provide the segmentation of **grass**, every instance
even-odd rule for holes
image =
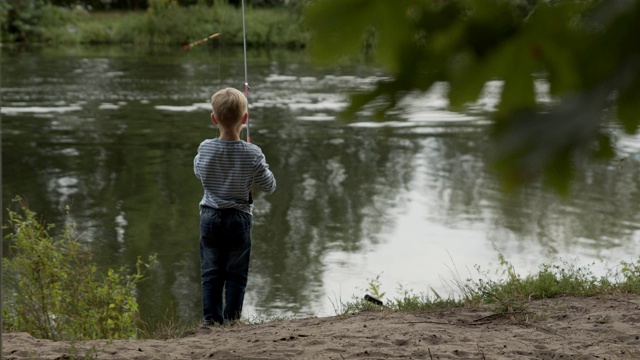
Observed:
[[[634,263],[621,262],[617,269],[604,276],[595,276],[589,267],[576,267],[570,264],[552,266],[545,264],[541,265],[537,273],[525,276],[518,275],[513,266],[500,255],[500,278],[496,280],[489,279],[484,273],[484,279],[463,281],[459,279],[453,281],[460,294],[459,298],[445,298],[432,289],[426,294],[422,293],[416,294],[411,291],[403,291],[401,296],[384,300],[382,307],[361,299],[354,299],[350,302],[343,303],[333,308],[341,311],[338,315],[362,311],[388,310],[414,312],[428,312],[459,307],[472,307],[491,306],[496,315],[514,318],[530,314],[528,306],[532,300],[570,296],[581,297],[607,295],[640,294],[640,260]],[[381,300],[384,295],[380,289],[379,277],[369,281],[369,293]]]
[[[188,321],[179,319],[172,305],[170,312],[165,313],[164,318],[155,322],[149,322],[139,321],[139,327],[137,337],[139,339],[145,339],[164,340],[176,338],[182,338],[191,335],[198,326],[199,322],[194,320]]]
[[[199,5],[187,7],[172,5],[150,7],[145,11],[133,12],[90,12],[79,10],[74,10],[48,5],[39,22],[39,41],[52,45],[98,44],[148,46],[168,46],[183,45],[215,33],[222,33],[218,41],[225,45],[242,45],[242,15],[241,10],[227,4],[221,3],[213,6]],[[308,39],[308,34],[304,31],[298,10],[285,7],[263,8],[250,8],[246,9],[245,18],[247,26],[247,45],[253,47],[278,47],[297,48],[304,47]]]
[[[458,298],[445,298],[432,289],[427,293],[416,293],[411,290],[401,290],[401,296],[386,300],[379,277],[368,280],[368,294],[383,301],[382,307],[360,298],[354,298],[350,301],[344,301],[339,297],[331,301],[337,316],[345,316],[349,314],[366,311],[397,311],[418,313],[439,311],[465,307],[476,308],[487,306],[492,308],[495,316],[504,317],[516,320],[539,315],[529,311],[529,304],[534,300],[569,296],[582,297],[606,295],[640,294],[640,258],[636,263],[621,262],[616,270],[604,276],[595,276],[589,267],[576,267],[570,264],[558,265],[541,265],[537,273],[525,276],[518,275],[513,266],[500,255],[499,279],[491,281],[485,272],[483,280],[462,280],[458,277],[453,282],[460,294]],[[141,334],[141,338],[164,339],[182,337],[194,333],[198,325],[186,322],[181,323],[173,318],[163,321],[154,331]],[[248,326],[289,319],[286,317],[277,317],[269,319],[244,319],[243,324]],[[610,320],[605,316],[598,322],[605,323]]]

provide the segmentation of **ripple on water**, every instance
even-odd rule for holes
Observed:
[[[211,105],[207,103],[194,103],[196,104],[182,106],[160,105],[153,106],[155,109],[163,111],[178,112],[191,112],[201,110],[210,110]]]
[[[121,108],[121,105],[117,104],[109,103],[103,103],[98,106],[99,111],[100,110],[116,110]]]
[[[271,74],[265,78],[265,81],[270,82],[286,82],[297,81],[299,77],[293,76]]]
[[[58,178],[54,178],[49,181],[48,187],[50,192],[56,192],[65,197],[75,194],[78,192],[77,186],[79,182],[78,178],[74,176],[63,176]]]
[[[346,102],[325,100],[327,101],[323,101],[315,103],[289,103],[288,106],[291,110],[333,110],[337,112],[347,107],[348,104]]]
[[[80,155],[80,152],[75,148],[66,148],[55,152],[58,154],[71,157]]]
[[[9,107],[4,107],[0,108],[0,113],[8,115],[14,115],[28,113],[35,114],[58,113],[63,113],[83,110],[83,108],[77,105],[71,105],[69,106],[59,106],[43,107],[39,106]]]
[[[332,121],[336,119],[336,117],[335,116],[319,113],[317,114],[305,116],[297,116],[296,119],[304,121]]]

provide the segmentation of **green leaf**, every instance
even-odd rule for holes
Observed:
[[[466,104],[477,100],[487,82],[496,78],[498,72],[498,67],[490,61],[481,65],[471,52],[460,53],[450,64],[448,69],[450,80],[449,84],[450,88],[448,94],[451,110],[462,110]]]
[[[518,111],[533,109],[536,104],[536,100],[533,73],[535,69],[535,62],[528,54],[528,44],[520,38],[505,45],[503,48],[496,51],[491,63],[487,65],[494,68],[499,68],[499,75],[504,81],[504,86],[502,90],[500,103],[498,107],[498,111],[497,118],[514,115]]]

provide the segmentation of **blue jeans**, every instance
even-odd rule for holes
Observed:
[[[231,320],[240,319],[247,283],[250,258],[252,215],[236,209],[215,209],[203,206],[200,212],[200,243],[201,277],[203,308],[203,323],[208,324],[214,323],[223,324],[225,320]],[[223,288],[224,292],[224,307],[223,304]]]

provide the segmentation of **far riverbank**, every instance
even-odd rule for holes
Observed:
[[[132,45],[144,47],[155,47],[184,45],[205,38],[216,32],[222,35],[210,42],[225,46],[234,46],[243,44],[242,29],[242,9],[222,3],[211,6],[203,5],[179,6],[170,2],[156,2],[145,11],[108,11],[94,12],[81,7],[69,8],[47,5],[27,16],[29,23],[10,29],[2,29],[2,43],[45,44],[50,46],[69,45]],[[288,6],[260,8],[247,7],[245,12],[247,47],[302,48],[306,46],[308,35],[303,25],[300,7]]]

